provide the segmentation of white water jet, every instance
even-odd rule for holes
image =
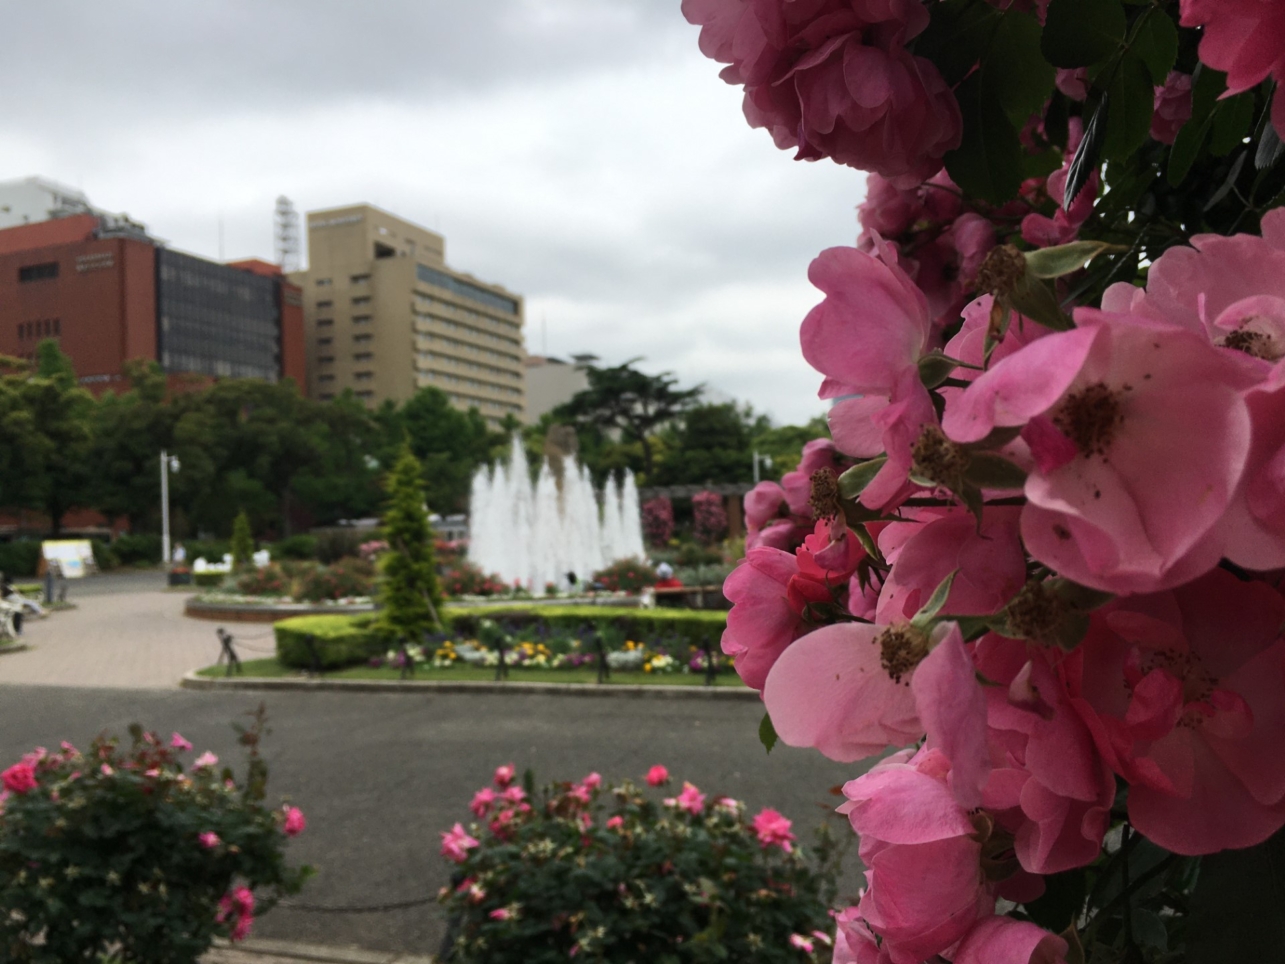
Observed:
[[[613,475],[600,495],[594,488],[588,471],[574,456],[564,459],[561,481],[547,460],[543,460],[536,481],[532,485],[529,463],[519,437],[514,436],[507,464],[479,468],[472,480],[468,558],[487,573],[495,573],[510,585],[519,584],[535,594],[543,594],[549,585],[561,591],[571,588],[572,573],[579,585],[610,563],[626,557],[643,557],[644,551],[638,493],[632,472],[626,471],[622,485]]]

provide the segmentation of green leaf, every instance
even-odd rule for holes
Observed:
[[[1090,117],[1085,127],[1084,135],[1077,149],[1068,172],[1062,204],[1062,208],[1070,208],[1080,192],[1099,168],[1102,145],[1105,135],[1109,110],[1108,98],[1104,95]]]
[[[985,95],[981,70],[966,79],[957,90],[964,128],[960,147],[946,155],[945,162],[948,172],[957,185],[968,195],[1002,205],[1016,195],[1021,185],[1021,163],[1022,149],[1018,133],[1003,107],[995,97]]]
[[[1253,123],[1256,105],[1253,91],[1248,91],[1239,95],[1219,102],[1213,115],[1211,134],[1209,145],[1211,154],[1218,157],[1226,156],[1241,145],[1250,132]]]
[[[765,713],[759,726],[758,733],[760,741],[764,746],[767,752],[770,753],[779,739],[769,715]]]
[[[1105,61],[1118,50],[1125,38],[1127,23],[1124,9],[1119,0],[1053,0],[1049,5],[1041,43],[1043,52],[1048,61],[1057,67],[1070,68],[1085,67]]]
[[[934,352],[920,358],[918,365],[921,381],[926,388],[931,389],[938,387],[945,381],[958,366],[956,361],[938,352]]]
[[[1100,241],[1078,241],[1062,245],[1026,252],[1025,257],[1028,272],[1038,278],[1045,279],[1055,279],[1082,269],[1097,256],[1109,250],[1125,250],[1119,246]]]
[[[1171,150],[1168,168],[1168,180],[1171,186],[1177,186],[1183,182],[1198,157],[1210,130],[1212,117],[1220,96],[1226,88],[1226,75],[1200,64],[1193,75],[1193,111],[1191,119],[1182,127]]]
[[[1021,314],[1055,331],[1065,331],[1074,327],[1070,318],[1063,312],[1053,291],[1045,282],[1028,276],[1009,297],[1013,307]]]
[[[1133,53],[1128,53],[1122,58],[1115,71],[1109,87],[1109,108],[1102,154],[1108,159],[1125,159],[1138,150],[1148,140],[1154,109],[1154,90],[1150,73],[1145,62]]]
[[[1035,113],[1042,110],[1054,88],[1056,71],[1041,53],[1041,26],[1033,14],[1010,10],[1002,17],[981,67],[984,94],[998,99],[1014,125],[1021,127]]]
[[[911,620],[911,625],[922,628],[932,621],[944,607],[949,596],[953,581],[960,570],[956,569],[948,574],[937,587],[930,598]]]
[[[998,455],[986,451],[973,454],[965,474],[966,481],[981,488],[988,489],[1020,489],[1024,487],[1027,473],[1018,466]]]
[[[1132,42],[1132,50],[1146,63],[1154,85],[1162,87],[1175,65],[1179,48],[1179,32],[1173,20],[1161,9],[1154,8],[1142,16]]]
[[[945,0],[930,6],[931,20],[929,27],[914,41],[913,52],[931,61],[949,85],[954,86],[966,77],[982,58],[991,42],[998,25],[1004,15],[994,7],[971,0]]]
[[[858,464],[845,471],[838,479],[840,495],[843,499],[848,500],[856,499],[870,483],[887,462],[887,456],[881,456]]]
[[[1229,961],[1277,961],[1285,941],[1285,832],[1279,832],[1265,842],[1250,848],[1224,851],[1202,857],[1199,876],[1191,901],[1187,930],[1189,941],[1186,961],[1190,964],[1224,964]]]

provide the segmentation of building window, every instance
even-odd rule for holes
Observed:
[[[369,282],[370,278],[370,274],[359,274],[350,276],[350,282],[355,285]]]
[[[325,301],[319,301],[315,304],[317,309],[325,309],[333,307],[333,302],[329,300]]]
[[[316,284],[319,287],[326,287],[332,285],[332,280],[328,278],[322,279],[317,279]]]
[[[359,391],[355,393],[358,398],[365,400],[373,399],[375,392],[368,390],[363,391]]]
[[[374,373],[370,371],[363,371],[354,373],[354,381],[371,381],[374,377]]]
[[[352,298],[352,305],[369,305],[372,299],[368,296],[363,296],[361,297],[356,297]]]
[[[354,316],[352,319],[353,324],[369,324],[372,320],[372,316],[368,315],[362,315],[358,316]]]
[[[334,356],[319,356],[317,360],[319,364],[334,363]]]
[[[353,360],[356,362],[366,362],[373,359],[373,353],[369,352],[361,352],[353,355]]]
[[[373,335],[368,333],[362,333],[353,335],[353,341],[356,343],[368,343],[373,339]]]
[[[335,380],[335,374],[323,374],[318,376],[318,382],[331,382]]]
[[[29,282],[59,277],[59,262],[47,262],[38,264],[19,267],[18,278],[19,282]]]
[[[334,339],[330,337],[324,337],[322,338],[318,338],[317,345],[322,347],[331,345]]]
[[[328,326],[332,326],[334,324],[333,319],[325,318],[327,319],[318,319],[316,323],[318,327]]]

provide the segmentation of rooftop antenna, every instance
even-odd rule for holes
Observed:
[[[276,260],[285,272],[300,270],[300,234],[298,214],[289,198],[283,195],[277,198],[274,217],[275,235],[275,248]]]

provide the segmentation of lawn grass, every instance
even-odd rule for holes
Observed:
[[[509,682],[520,682],[596,684],[597,677],[595,669],[513,669],[509,675]],[[704,675],[691,673],[653,674],[641,672],[612,671],[609,684],[682,685],[703,685]],[[457,666],[447,669],[426,668],[417,666],[414,679],[422,681],[495,681],[495,668]],[[326,679],[400,680],[400,669],[389,667],[355,666],[323,673]],[[305,677],[303,672],[283,665],[275,658],[243,661],[244,676],[262,678]],[[714,684],[721,687],[743,687],[742,681],[733,674],[720,674]],[[197,675],[207,677],[221,677],[226,675],[226,667],[217,665],[199,670]]]

